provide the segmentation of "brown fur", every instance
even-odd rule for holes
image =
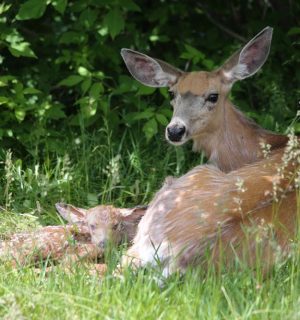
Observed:
[[[86,226],[75,226],[67,225],[65,226],[51,226],[43,227],[37,230],[30,232],[17,233],[12,235],[7,239],[0,242],[0,256],[1,260],[9,260],[15,265],[20,265],[31,264],[48,259],[55,260],[60,260],[67,257],[73,260],[78,260],[83,258],[93,260],[104,253],[91,242],[90,234]]]
[[[146,210],[146,207],[136,207],[129,209],[119,208],[109,205],[99,205],[95,207],[87,209],[79,208],[69,204],[57,203],[56,208],[60,215],[70,223],[73,223],[79,226],[86,226],[90,235],[92,243],[102,248],[109,242],[113,243],[116,245],[126,241],[131,242],[136,233],[136,229],[139,222]]]
[[[300,171],[299,154],[300,150],[298,141],[298,147],[292,151],[285,152],[291,155],[288,160],[283,160],[283,150],[279,150],[269,158],[226,174],[211,166],[198,166],[158,192],[142,220],[133,244],[122,261],[122,268],[133,261],[138,266],[155,263],[151,257],[151,253],[156,250],[158,257],[167,270],[167,274],[176,270],[184,271],[188,265],[201,264],[207,260],[206,252],[210,253],[212,263],[218,266],[221,261],[223,265],[231,264],[235,258],[253,267],[260,261],[265,272],[273,265],[277,258],[278,250],[286,254],[289,250],[289,245],[295,238],[297,223],[297,206],[295,186],[295,178]]]
[[[209,72],[195,72],[187,73],[179,77],[177,84],[171,89],[181,96],[189,92],[197,96],[204,96],[209,92],[219,92],[219,100],[212,111],[206,111],[209,115],[209,119],[204,127],[199,127],[198,122],[194,120],[190,125],[193,127],[191,137],[193,140],[193,150],[197,152],[203,150],[210,161],[223,171],[228,172],[241,167],[246,164],[254,162],[262,158],[261,143],[270,144],[272,150],[284,147],[287,141],[287,137],[283,135],[273,133],[262,128],[234,107],[228,98],[230,87],[223,79],[221,71]],[[186,112],[188,115],[188,105]]]
[[[0,242],[0,260],[11,262],[14,266],[23,265],[29,265],[49,259],[53,261],[61,261],[66,262],[82,260],[87,261],[95,261],[103,256],[104,251],[104,247],[99,245],[99,239],[105,240],[104,242],[109,240],[117,244],[124,240],[131,241],[136,233],[137,225],[145,211],[145,207],[137,207],[130,209],[126,209],[116,208],[112,206],[97,206],[87,210],[69,205],[58,203],[56,207],[58,211],[70,224],[63,226],[49,226],[40,228],[31,232],[23,232],[13,234]],[[97,228],[93,228],[94,224]]]

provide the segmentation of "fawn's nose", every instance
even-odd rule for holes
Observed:
[[[169,140],[173,142],[179,142],[182,138],[186,131],[186,130],[185,126],[181,125],[175,125],[167,127],[167,135]]]
[[[107,240],[102,240],[98,242],[98,247],[101,249],[105,249],[107,245]]]

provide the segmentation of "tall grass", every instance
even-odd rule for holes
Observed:
[[[45,272],[45,264],[41,263],[39,272],[29,267],[14,269],[7,264],[0,265],[0,318],[5,319],[300,319],[300,288],[299,251],[296,244],[294,252],[290,257],[276,265],[268,277],[263,279],[261,270],[252,271],[242,266],[219,272],[210,269],[206,272],[200,268],[188,271],[184,277],[175,274],[168,279],[163,288],[157,287],[155,270],[142,270],[134,274],[128,269],[123,280],[112,277],[111,272],[117,263],[121,253],[118,249],[108,253],[105,258],[110,271],[103,280],[89,274],[87,267],[83,264],[76,265],[71,273],[66,273],[62,266],[56,265],[49,273]],[[116,137],[106,128],[91,134],[84,131],[77,139],[66,138],[64,155],[48,155],[44,153],[42,157],[32,159],[31,165],[25,164],[8,151],[2,153],[1,188],[0,232],[2,236],[19,230],[33,229],[40,225],[57,224],[61,222],[53,207],[56,202],[63,201],[80,206],[91,206],[97,203],[112,203],[117,206],[129,206],[147,203],[168,175],[179,175],[203,161],[202,155],[191,155],[190,146],[176,149],[167,145],[160,137],[148,144],[140,137],[135,136],[131,131],[125,130],[122,137]]]

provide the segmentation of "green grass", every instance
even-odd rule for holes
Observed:
[[[7,264],[0,265],[0,318],[5,319],[300,319],[300,274],[298,253],[294,255],[274,268],[267,279],[262,280],[261,272],[248,270],[248,268],[225,270],[219,274],[210,270],[191,270],[182,278],[177,275],[170,277],[163,288],[158,287],[155,281],[155,271],[139,271],[136,275],[129,271],[125,273],[124,282],[110,275],[120,256],[120,252],[114,252],[105,259],[111,270],[103,280],[90,275],[85,265],[78,264],[71,275],[58,265],[49,273],[36,273],[33,268],[27,267],[13,269]],[[169,147],[161,136],[147,145],[143,137],[135,138],[130,131],[125,131],[122,137],[116,137],[104,130],[91,134],[84,134],[77,140],[65,137],[65,155],[48,155],[46,151],[27,165],[7,152],[3,152],[1,191],[0,234],[4,235],[20,230],[33,229],[41,225],[62,223],[54,210],[54,204],[59,200],[86,207],[101,203],[112,203],[118,206],[128,206],[147,203],[168,175],[179,175],[202,161],[201,155],[191,155],[190,146],[178,148]]]
[[[160,289],[153,280],[151,275],[140,272],[136,275],[127,273],[124,281],[109,276],[101,280],[94,276],[90,276],[84,267],[79,266],[73,274],[65,274],[63,270],[58,267],[51,273],[46,276],[35,274],[32,269],[26,268],[14,271],[1,265],[0,280],[0,316],[9,319],[18,319],[21,315],[29,319],[155,319],[298,319],[300,303],[299,299],[300,287],[299,271],[294,260],[295,266],[290,262],[273,272],[270,277],[262,282],[247,270],[236,272],[231,271],[218,275],[212,273],[208,274],[200,271],[188,272],[184,278],[174,276],[170,278],[164,288]]]

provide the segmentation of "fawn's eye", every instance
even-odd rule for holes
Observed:
[[[218,99],[218,95],[219,96],[217,93],[212,93],[211,95],[210,93],[206,100],[207,101],[212,103],[216,103]]]
[[[96,228],[96,226],[92,224],[91,226],[90,224],[90,228],[93,232]]]
[[[112,230],[117,230],[119,226],[119,224],[115,224],[112,226]]]

